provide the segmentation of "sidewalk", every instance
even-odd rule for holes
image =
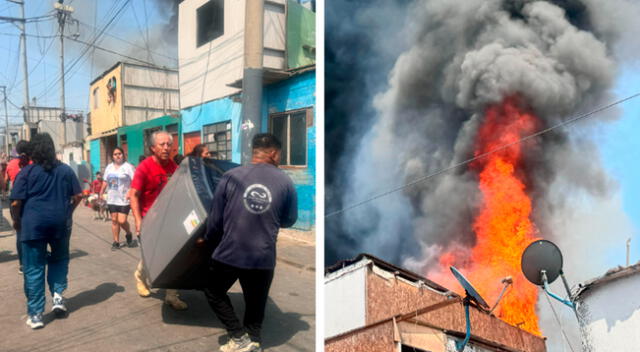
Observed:
[[[15,250],[15,235],[8,228],[8,209],[3,209],[4,225],[0,223],[0,274],[3,278],[0,288],[2,311],[0,315],[0,351],[158,351],[217,351],[219,344],[226,342],[226,333],[210,309],[203,294],[198,291],[181,291],[181,297],[191,305],[187,311],[177,312],[163,304],[164,293],[155,291],[149,299],[137,296],[133,274],[139,255],[139,248],[125,248],[115,251],[110,251],[111,237],[110,223],[93,220],[93,212],[81,205],[74,216],[74,228],[71,241],[71,258],[68,290],[64,293],[68,300],[69,317],[57,320],[49,311],[51,306],[48,293],[44,329],[32,331],[25,323],[26,311],[22,276],[17,273],[18,265]],[[278,238],[278,261],[263,324],[263,345],[267,351],[315,351],[315,247],[312,235],[285,230]],[[239,317],[244,313],[245,306],[237,283],[231,291],[230,296]]]

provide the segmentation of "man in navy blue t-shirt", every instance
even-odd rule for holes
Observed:
[[[67,311],[62,293],[67,287],[67,279],[69,259],[69,240],[71,232],[72,214],[81,199],[81,189],[77,177],[69,166],[56,160],[55,147],[50,136],[45,133],[35,135],[31,142],[33,164],[24,167],[17,176],[11,194],[11,212],[15,229],[20,232],[24,280],[24,288],[27,301],[28,320],[27,324],[34,329],[43,327],[42,315],[45,305],[45,267],[47,267],[47,280],[53,300],[52,310],[59,316]],[[47,245],[52,250],[47,255]]]
[[[216,246],[212,258],[210,287],[204,290],[212,309],[223,324],[231,337],[228,343],[221,347],[220,351],[261,351],[260,342],[260,332],[269,290],[273,277],[276,259],[276,240],[279,229],[292,226],[297,221],[297,198],[295,189],[291,180],[278,166],[280,161],[281,145],[274,135],[268,134],[257,134],[252,141],[252,164],[232,169],[225,173],[216,188],[211,212],[207,222],[206,240]],[[237,319],[227,293],[236,280],[240,280],[246,305],[243,325]]]

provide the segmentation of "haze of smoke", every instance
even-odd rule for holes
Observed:
[[[389,0],[357,1],[327,0],[325,7],[326,46],[325,53],[325,129],[326,133],[325,154],[325,203],[328,211],[335,210],[356,200],[343,198],[348,179],[347,175],[352,163],[370,163],[371,159],[367,152],[357,155],[356,149],[361,140],[370,138],[369,128],[376,119],[376,112],[370,101],[372,95],[387,88],[387,75],[399,53],[408,47],[409,31],[406,21],[408,9],[406,0]],[[340,216],[328,218],[325,224],[326,231],[325,259],[328,266],[338,260],[353,256],[362,250],[362,235],[374,229],[377,225],[352,221],[348,232],[340,220]],[[405,218],[401,228],[391,229],[393,233],[410,233],[410,218]],[[401,195],[396,210],[400,212],[408,207]],[[362,193],[372,192],[371,182],[360,182],[363,186]],[[392,243],[394,253],[401,253],[402,249]],[[349,215],[367,217],[368,210],[362,208],[363,214]],[[377,253],[373,244],[370,253]],[[344,20],[345,14],[349,14],[349,21]],[[389,235],[390,240],[396,237]]]
[[[377,114],[372,127],[365,135],[345,174],[350,175],[343,203],[349,205],[455,164],[472,156],[476,133],[485,107],[515,93],[519,94],[547,127],[613,100],[609,91],[616,72],[615,62],[630,58],[639,48],[638,4],[628,1],[496,1],[477,0],[458,2],[436,0],[412,4],[405,27],[413,29],[409,47],[400,53],[389,75],[388,89],[373,99]],[[623,250],[624,238],[631,226],[621,210],[619,198],[611,197],[616,185],[602,168],[592,135],[599,122],[587,120],[569,129],[550,133],[524,145],[526,182],[534,203],[533,218],[542,236],[558,243],[568,259],[565,269],[574,284],[606,271],[605,256],[614,247]],[[462,167],[341,214],[342,229],[352,235],[341,250],[345,253],[367,251],[425,274],[435,267],[433,263],[443,251],[470,249],[475,240],[471,225],[480,200],[476,174],[467,167]],[[542,329],[549,337],[548,346],[560,347],[562,340],[545,302],[540,307]],[[617,118],[617,109],[598,114],[595,120],[605,122]],[[625,229],[618,231],[602,224],[612,220]],[[615,237],[605,246],[601,240],[604,232]],[[569,331],[571,340],[578,341],[577,331]],[[589,255],[595,251],[602,254],[599,259]]]
[[[373,99],[378,113],[377,120],[363,141],[350,171],[350,188],[343,199],[346,205],[450,166],[471,156],[476,133],[486,106],[500,101],[506,96],[517,93],[543,121],[544,126],[550,126],[600,105],[611,97],[608,92],[615,74],[614,44],[606,41],[621,38],[620,29],[625,27],[592,12],[602,11],[605,5],[574,1],[552,3],[537,1],[490,1],[480,0],[456,2],[438,0],[413,4],[407,26],[414,28],[411,47],[400,54],[389,76],[389,89]],[[474,240],[471,223],[478,207],[477,175],[465,167],[405,189],[404,194],[371,202],[343,216],[343,229],[356,234],[353,242],[360,252],[365,247],[387,259],[404,258],[404,265],[425,273],[442,250],[450,250],[454,246],[472,247]],[[561,193],[574,189],[584,189],[592,196],[606,196],[612,184],[601,167],[593,146],[588,139],[557,131],[525,145],[526,180],[534,199],[534,218],[547,239],[559,234],[549,224],[565,210],[564,204],[551,199],[549,185],[557,179],[572,180]],[[394,233],[394,229],[410,230],[414,235]],[[386,247],[395,241],[408,244]]]
[[[147,3],[147,15],[152,16],[152,7],[156,7],[163,17],[158,25],[158,18],[149,19],[150,26],[148,30],[149,40],[145,40],[147,34],[145,18],[141,5],[136,5],[137,14],[140,24],[140,29],[135,22],[126,27],[122,26],[122,18],[131,15],[131,7],[125,8],[120,16],[107,30],[112,36],[104,34],[97,40],[96,45],[116,52],[161,66],[176,67],[176,61],[165,56],[177,58],[177,12],[178,0],[158,0]],[[104,14],[98,13],[97,22],[94,24],[96,7],[101,11],[105,11],[110,7],[104,4],[100,7],[98,2],[80,2],[72,4],[75,9],[72,17],[97,28],[95,31],[85,26],[80,26],[79,39],[86,42],[93,42],[93,38],[110,18],[103,18]],[[91,49],[86,55],[86,60],[82,60],[78,64],[93,68],[92,75],[97,75],[110,68],[118,61],[137,62],[130,59],[98,49]],[[67,48],[69,52],[69,57],[75,57],[84,51],[86,45],[68,40]],[[75,31],[75,27],[69,27],[66,33],[68,35]],[[120,40],[112,37],[117,36]]]

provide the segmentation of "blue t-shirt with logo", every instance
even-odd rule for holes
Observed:
[[[277,167],[270,164],[260,163],[233,168],[225,173],[216,188],[214,195],[211,212],[207,222],[206,240],[218,244],[211,258],[225,264],[244,269],[271,269],[275,268],[276,250],[276,239],[280,228],[292,226],[297,219],[297,199],[296,192],[290,177]]]
[[[39,165],[33,164],[24,167],[17,176],[10,196],[11,200],[23,200],[20,241],[64,238],[69,235],[72,211],[71,197],[81,193],[79,181],[71,168],[63,163],[59,163],[52,169],[47,171]]]

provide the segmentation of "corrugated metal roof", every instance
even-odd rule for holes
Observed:
[[[392,272],[396,275],[403,278],[416,283],[420,281],[432,288],[443,293],[449,292],[450,290],[428,279],[413,272],[407,270],[385,261],[370,254],[364,253],[360,253],[357,257],[340,261],[331,266],[325,268],[325,276],[331,273],[356,263],[366,258],[372,261],[376,265],[387,271]]]
[[[619,266],[608,270],[604,275],[593,279],[588,281],[583,284],[580,284],[577,290],[574,294],[574,299],[577,299],[588,291],[592,289],[603,285],[616,280],[634,275],[635,274],[640,274],[640,262],[639,262],[630,266],[626,267]]]

